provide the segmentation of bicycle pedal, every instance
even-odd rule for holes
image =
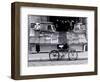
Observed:
[[[65,55],[62,55],[61,58],[64,58]]]

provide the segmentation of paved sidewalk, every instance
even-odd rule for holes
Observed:
[[[29,66],[41,66],[54,65],[71,65],[82,64],[86,64],[88,61],[87,56],[87,52],[81,52],[79,53],[78,54],[78,59],[76,60],[70,60],[69,62],[68,57],[68,55],[65,56],[62,60],[56,61],[50,61],[49,57],[49,53],[41,53],[35,54],[31,54],[27,57],[29,58],[28,63]]]
[[[28,56],[28,60],[48,60],[49,58],[49,53],[35,53],[33,54],[29,54]],[[78,58],[87,58],[88,57],[87,52],[79,52],[78,54]],[[68,58],[68,54],[66,54],[64,58]]]

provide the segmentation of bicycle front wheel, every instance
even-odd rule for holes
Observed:
[[[49,54],[49,59],[52,60],[58,60],[59,58],[59,51],[55,50],[52,50]]]

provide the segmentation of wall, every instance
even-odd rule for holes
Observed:
[[[1,28],[0,33],[0,82],[17,82],[14,80],[10,79],[10,73],[11,67],[10,69],[11,63],[10,59],[11,61],[11,2],[16,1],[14,0],[1,0],[0,3],[0,11],[1,9],[0,16],[0,30]],[[18,1],[34,2],[42,3],[46,3],[59,4],[77,5],[83,5],[94,6],[98,6],[99,8],[98,18],[100,18],[100,0],[15,0]],[[28,80],[28,82],[51,82],[53,81],[64,82],[68,81],[66,82],[89,82],[91,81],[96,82],[100,82],[100,69],[99,71],[99,75],[95,76],[96,75],[92,76],[88,76],[72,77],[56,78],[48,79],[44,79],[32,80]],[[100,36],[100,29],[99,27],[98,29],[98,32]],[[100,48],[100,43],[98,43],[98,49]],[[22,82],[27,82],[27,80],[23,80]],[[98,38],[98,42],[100,41],[100,38]],[[98,19],[98,22],[100,22],[100,19]],[[99,60],[100,56],[99,54],[98,58]],[[99,70],[100,68],[100,63],[99,65]],[[100,51],[98,52],[100,55]],[[99,26],[100,28],[100,26],[99,24],[98,28]],[[100,60],[98,61],[99,63],[100,61]],[[21,82],[20,80],[19,82]]]

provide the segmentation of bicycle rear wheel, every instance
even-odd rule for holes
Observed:
[[[77,60],[78,58],[78,53],[74,50],[72,50],[68,52],[68,58],[71,60]]]

